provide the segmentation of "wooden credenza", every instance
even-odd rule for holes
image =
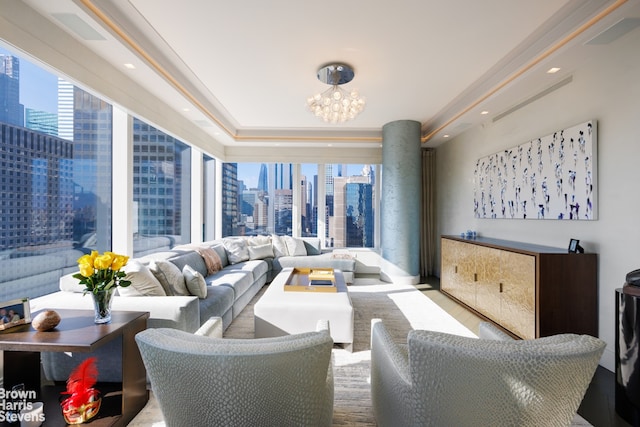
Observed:
[[[462,303],[477,313],[519,338],[530,339],[562,333],[574,333],[598,336],[597,281],[597,254],[592,253],[580,254],[569,253],[566,249],[481,237],[470,239],[453,236],[441,236],[441,291]]]

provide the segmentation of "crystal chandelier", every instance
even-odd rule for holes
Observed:
[[[364,109],[365,101],[354,88],[349,92],[339,86],[351,81],[355,75],[353,70],[350,66],[340,63],[327,65],[319,69],[317,75],[318,79],[324,83],[332,86],[324,92],[315,94],[307,99],[307,104],[311,112],[325,121],[331,123],[341,123],[353,119]]]

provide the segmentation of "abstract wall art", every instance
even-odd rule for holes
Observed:
[[[519,145],[479,159],[475,165],[474,178],[474,212],[476,218],[587,220],[597,220],[596,200],[597,134],[596,121],[592,120]]]

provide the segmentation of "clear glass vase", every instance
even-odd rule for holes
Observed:
[[[94,312],[95,316],[94,319],[96,324],[100,324],[109,323],[111,320],[111,308],[115,287],[105,291],[95,291],[91,293],[93,298],[94,306]]]

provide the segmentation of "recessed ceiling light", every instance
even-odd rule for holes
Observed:
[[[547,73],[552,74],[556,73],[556,72],[560,71],[560,68],[556,67],[554,67],[550,68],[547,72]]]
[[[447,138],[451,135],[448,134],[443,135],[444,138]]]
[[[133,64],[129,63],[125,63],[124,66],[125,68],[130,69],[134,69],[136,68]]]
[[[490,114],[489,113],[489,111],[483,110],[485,111],[483,111],[479,114],[484,115]]]
[[[182,110],[185,112],[187,112],[191,110],[187,107],[184,107]]]

